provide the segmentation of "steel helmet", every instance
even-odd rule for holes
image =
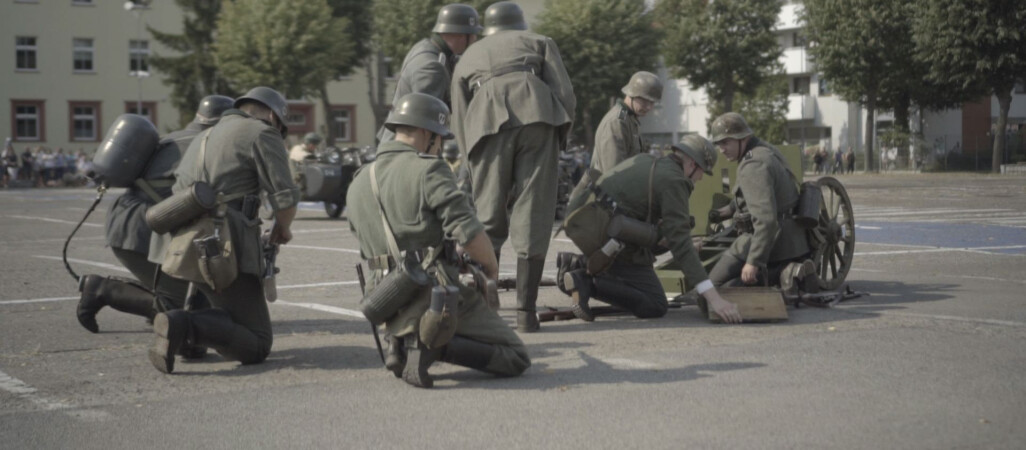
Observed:
[[[663,88],[662,82],[657,75],[646,71],[639,71],[632,75],[627,85],[622,88],[622,93],[631,97],[638,97],[643,98],[654,103],[659,102],[662,96]]]
[[[738,139],[739,140],[753,135],[753,132],[741,115],[735,112],[728,112],[717,117],[714,121],[711,127],[712,135],[712,142],[718,143],[728,138]]]
[[[234,101],[231,97],[220,95],[210,95],[201,99],[194,121],[195,122],[202,125],[213,125],[218,122],[223,112],[233,107]]]
[[[432,31],[436,33],[475,34],[480,34],[482,30],[478,13],[474,8],[468,5],[456,3],[447,5],[440,9],[434,27]]]
[[[316,145],[322,143],[322,137],[314,132],[308,132],[304,137],[304,142],[314,144]]]
[[[262,86],[253,88],[244,95],[235,100],[234,105],[237,108],[247,101],[256,101],[268,107],[276,116],[281,126],[281,133],[284,138],[287,134],[286,120],[288,115],[288,108],[286,100],[283,95],[271,88]]]
[[[447,127],[450,112],[448,107],[439,99],[430,95],[421,93],[410,93],[400,98],[397,105],[389,115],[384,126],[389,130],[395,132],[397,126],[401,125],[425,129],[441,136],[445,139],[450,139],[454,136]]]
[[[515,3],[508,1],[501,1],[491,5],[486,9],[484,23],[485,27],[483,35],[489,36],[499,31],[510,30],[528,30],[522,9]]]
[[[715,165],[718,158],[718,154],[710,141],[696,134],[689,134],[684,136],[678,144],[671,145],[673,149],[682,152],[694,160],[701,170],[707,175],[713,175],[712,169]]]
[[[451,161],[455,161],[460,158],[460,154],[458,146],[456,140],[448,140],[444,145],[442,151],[442,156],[447,160]]]

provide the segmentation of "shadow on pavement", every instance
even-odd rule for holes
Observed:
[[[900,304],[936,301],[950,299],[956,296],[954,291],[962,287],[960,285],[943,283],[923,284],[911,284],[895,281],[860,280],[852,285],[853,289],[870,293],[871,295],[845,301],[840,304],[846,306],[859,306],[860,310],[871,311],[875,309],[882,310],[898,309]]]
[[[248,376],[282,370],[321,370],[330,371],[343,370],[384,369],[376,351],[360,346],[324,346],[311,348],[293,348],[281,350],[272,350],[270,355],[262,364],[244,365],[227,361],[212,351],[205,359],[184,363],[179,360],[175,367],[175,376],[214,376],[225,377]],[[190,366],[205,365],[210,363],[231,363],[236,365],[222,370],[195,372],[189,370]]]

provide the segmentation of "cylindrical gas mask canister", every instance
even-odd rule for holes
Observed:
[[[655,226],[647,222],[631,218],[621,214],[618,214],[613,216],[607,228],[607,233],[610,238],[629,244],[644,248],[649,248],[656,244],[658,240],[658,232]]]
[[[410,258],[403,258],[396,268],[383,277],[372,290],[365,295],[361,301],[362,312],[369,321],[376,325],[381,324],[394,315],[401,308],[417,297],[422,291],[431,285],[430,277],[420,264]]]
[[[173,195],[148,209],[145,216],[146,223],[155,233],[162,234],[172,232],[213,208],[216,203],[216,194],[206,182],[196,182],[187,189]]]

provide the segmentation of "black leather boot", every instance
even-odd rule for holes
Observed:
[[[424,344],[420,342],[416,333],[404,337],[404,344],[406,352],[406,363],[402,373],[402,377],[405,382],[416,387],[427,388],[433,387],[433,380],[428,373],[428,369],[440,356],[444,348],[434,349],[428,349]]]
[[[154,294],[131,280],[117,277],[105,277],[97,275],[85,275],[79,278],[80,299],[76,312],[78,320],[82,326],[91,332],[95,333],[99,331],[95,317],[98,311],[105,306],[109,306],[113,309],[152,320],[156,313],[154,298]]]
[[[574,271],[569,272],[564,275],[564,283],[567,289],[571,291],[571,295],[573,299],[571,310],[576,318],[589,322],[595,321],[595,317],[589,305],[589,302],[592,295],[592,277],[588,275],[584,269],[579,269]]]
[[[536,260],[519,258],[517,266],[517,329],[521,332],[534,332],[539,331],[540,327],[536,309],[538,290],[544,266],[544,260]]]
[[[392,372],[396,378],[402,378],[404,368],[406,364],[406,353],[401,339],[390,335],[385,337],[388,346],[385,355],[385,367]]]
[[[495,345],[481,342],[457,335],[452,338],[447,345],[441,360],[444,362],[486,372],[493,373],[485,369],[491,361],[495,349]]]
[[[188,340],[191,331],[190,314],[181,310],[174,310],[159,314],[154,319],[154,331],[157,336],[154,346],[149,350],[148,357],[153,366],[159,371],[166,374],[173,373],[175,360],[175,356]]]
[[[556,259],[557,271],[556,282],[560,291],[567,295],[571,295],[571,290],[567,289],[564,282],[564,277],[566,273],[574,270],[586,268],[586,260],[584,255],[568,252],[559,252]]]

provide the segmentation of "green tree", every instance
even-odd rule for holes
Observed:
[[[174,0],[184,13],[183,33],[179,34],[166,33],[148,27],[149,32],[157,42],[174,51],[178,55],[152,55],[149,62],[154,69],[165,74],[163,83],[172,87],[170,101],[179,112],[180,126],[184,127],[192,119],[202,97],[214,94],[228,95],[233,97],[237,95],[220,73],[211,52],[221,6],[221,0]]]
[[[693,86],[704,88],[712,101],[720,105],[723,111],[733,111],[735,94],[753,95],[764,79],[773,70],[767,70],[778,64],[781,52],[774,30],[782,2],[778,0],[657,0],[656,9],[657,25],[665,31],[662,52],[667,66],[671,68],[675,77],[686,78]]]
[[[642,70],[655,71],[658,54],[659,34],[653,26],[652,13],[645,10],[644,3],[634,0],[562,0],[549,2],[539,17],[538,33],[548,36],[556,42],[572,82],[577,100],[577,126],[589,148],[594,144],[594,130],[609,107],[613,98],[622,98],[621,89],[635,72]]]
[[[215,56],[226,78],[240,90],[261,85],[272,87],[281,92],[288,98],[313,97],[325,98],[323,94],[327,81],[334,79],[338,73],[338,61],[351,58],[355,46],[348,38],[349,20],[344,17],[335,17],[325,0],[236,0],[225,4],[218,22],[219,38],[215,45]]]
[[[874,115],[878,109],[895,109],[902,117],[907,131],[908,99],[895,99],[907,94],[908,66],[912,56],[909,45],[911,38],[907,12],[908,0],[853,0],[845,2],[830,0],[807,0],[802,14],[810,47],[809,51],[815,61],[817,69],[830,81],[832,90],[846,101],[859,103],[866,108],[868,120],[865,129],[865,166],[867,171],[877,170],[873,146],[875,131]]]
[[[741,114],[752,129],[756,136],[768,142],[776,144],[784,142],[787,138],[787,118],[789,88],[787,75],[779,71],[765,77],[763,81],[751,96],[741,93],[737,94],[734,104],[737,112]],[[728,111],[721,104],[714,102],[708,106],[712,117],[716,117]]]
[[[1017,81],[1023,81],[1026,73],[1026,2],[1018,0],[928,0],[915,21],[915,43],[920,59],[929,64],[929,79],[944,84],[954,84],[966,92],[978,95],[992,94],[998,98],[999,111],[992,151],[992,172],[999,172],[1005,145],[1008,114],[1012,99],[1012,91]]]

